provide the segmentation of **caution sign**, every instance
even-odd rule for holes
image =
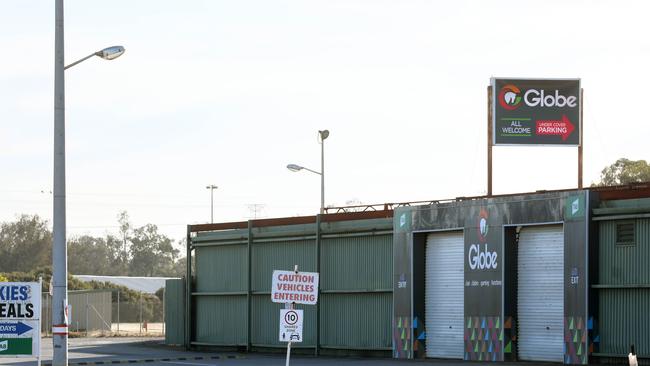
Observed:
[[[308,272],[286,271],[276,270],[273,272],[272,287],[272,302],[281,303],[296,303],[314,305],[317,303],[318,295],[319,273],[313,272]]]
[[[41,287],[40,283],[18,283],[0,282],[0,357],[39,357],[40,343]]]
[[[290,342],[294,343],[298,342],[302,342],[303,336],[303,310],[299,309],[280,309],[279,341],[284,342]]]

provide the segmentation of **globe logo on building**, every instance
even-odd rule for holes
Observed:
[[[478,223],[478,232],[479,240],[481,243],[485,243],[487,241],[487,237],[489,229],[489,226],[487,221],[488,219],[488,214],[486,210],[485,209],[481,209],[479,214]]]
[[[512,84],[508,84],[501,88],[498,96],[498,100],[501,107],[507,110],[511,111],[517,109],[520,105],[522,100],[521,91],[518,87]]]
[[[485,237],[487,234],[488,230],[487,221],[485,218],[481,218],[480,221],[480,229],[481,235]]]

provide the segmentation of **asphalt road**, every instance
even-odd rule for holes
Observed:
[[[254,354],[243,359],[207,360],[162,361],[155,363],[137,363],[131,365],[181,366],[273,366],[285,366],[285,356],[267,356]],[[382,366],[435,365],[459,365],[459,363],[451,363],[410,361],[398,360],[372,359],[324,358],[311,358],[298,357],[291,359],[290,365],[322,366],[327,365],[354,366]]]
[[[69,365],[117,365],[194,366],[263,366],[285,365],[285,355],[281,354],[267,355],[255,353],[247,354],[242,354],[223,352],[187,352],[181,349],[164,346],[162,338],[71,338],[69,342]],[[447,366],[485,366],[484,362],[474,362],[435,360],[403,360],[368,358],[338,358],[324,357],[294,356],[291,360],[291,365],[319,366],[324,365],[355,366],[387,366],[424,365]],[[52,341],[49,337],[42,340],[43,366],[50,365],[52,357]],[[36,365],[36,361],[32,359],[0,358],[0,365],[31,366]],[[561,364],[549,364],[530,362],[523,363],[508,363],[508,366],[537,366],[547,365],[557,366]]]
[[[90,362],[114,360],[133,360],[150,359],[153,357],[162,358],[205,355],[194,352],[179,352],[176,349],[160,346],[164,338],[69,338],[69,358],[70,364],[81,362]],[[52,359],[52,338],[43,338],[41,344],[43,365],[47,365]],[[36,365],[35,359],[0,358],[0,365],[14,365],[19,366]]]

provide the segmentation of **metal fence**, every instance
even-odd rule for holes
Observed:
[[[154,296],[140,293],[134,298],[133,292],[127,293],[112,289],[68,291],[69,315],[69,330],[72,334],[77,333],[83,335],[142,335],[161,336],[165,334],[164,313],[164,303]],[[46,336],[51,334],[52,314],[52,296],[48,293],[42,293],[42,316],[43,332]]]
[[[185,307],[185,344],[200,346],[236,346],[261,349],[285,346],[278,339],[278,315],[281,304],[271,302],[271,274],[274,269],[292,269],[294,264],[299,264],[300,270],[320,272],[320,295],[318,305],[297,307],[305,310],[305,327],[304,340],[297,348],[313,348],[317,351],[326,349],[388,352],[391,348],[392,270],[392,211],[381,218],[361,220],[345,220],[296,224],[255,227],[253,222],[248,222],[248,228],[226,228],[208,232],[200,232],[188,240],[197,266],[191,287],[185,286],[189,308]]]
[[[166,280],[164,301],[165,305],[165,343],[168,345],[182,345],[185,341],[184,337],[185,323],[185,278],[181,279],[170,279]]]

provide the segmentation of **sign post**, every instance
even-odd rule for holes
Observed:
[[[37,358],[37,362],[40,366],[41,308],[41,292],[42,282],[0,282],[0,357],[31,358]]]
[[[289,366],[291,347],[292,342],[302,342],[303,338],[303,309],[295,309],[295,303],[311,305],[315,305],[318,300],[318,295],[319,273],[315,272],[298,272],[298,265],[294,265],[294,271],[288,271],[274,270],[272,281],[272,302],[285,304],[285,309],[280,310],[279,342],[287,342],[287,353],[285,366]]]

